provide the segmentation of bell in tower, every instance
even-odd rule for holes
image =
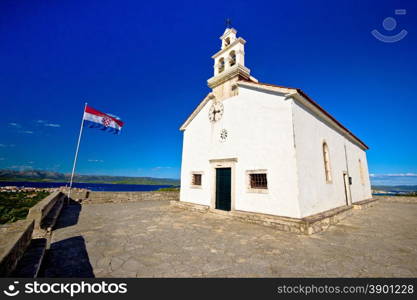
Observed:
[[[250,70],[245,67],[244,52],[244,46],[246,42],[243,38],[236,36],[237,32],[236,29],[227,27],[220,39],[221,41],[221,49],[215,54],[212,57],[214,61],[214,76],[208,80],[208,86],[213,89],[213,94],[218,100],[230,97],[236,95],[236,87],[235,83],[239,80],[257,81],[256,79],[250,76]]]

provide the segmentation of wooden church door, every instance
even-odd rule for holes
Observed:
[[[229,211],[231,210],[231,168],[217,168],[216,171],[216,209],[224,210]]]

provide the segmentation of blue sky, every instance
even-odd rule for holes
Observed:
[[[417,31],[417,3],[413,1],[174,1],[121,1],[111,0],[89,1],[14,1],[2,0],[0,4],[0,168],[23,169],[28,168],[70,172],[84,101],[100,110],[118,115],[126,123],[120,136],[91,129],[85,130],[81,146],[77,172],[85,174],[101,174],[179,178],[183,134],[177,129],[209,90],[205,81],[213,75],[211,55],[220,49],[219,37],[225,29],[224,20],[230,18],[239,35],[246,39],[246,64],[260,81],[301,88],[353,132],[369,145],[368,160],[373,182],[417,184]],[[386,35],[394,35],[405,29],[409,34],[397,43],[383,43],[370,34],[374,28]],[[386,17],[393,17],[397,22],[396,28],[390,31],[384,28],[382,22]],[[406,9],[406,15],[395,15],[395,9]]]

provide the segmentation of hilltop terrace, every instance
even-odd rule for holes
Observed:
[[[55,219],[47,216],[48,226],[36,226],[37,215],[28,213],[35,218],[35,229],[32,235],[32,241],[10,276],[25,277],[417,277],[417,242],[415,231],[417,224],[417,198],[407,197],[381,197],[363,209],[352,209],[350,216],[320,232],[310,235],[283,232],[274,227],[255,224],[232,218],[228,215],[209,211],[189,211],[174,205],[178,199],[178,192],[90,192],[90,194],[74,193],[74,199],[57,214]],[[66,198],[61,194],[54,194],[47,199],[56,199],[57,203]],[[45,201],[40,206],[49,204]]]

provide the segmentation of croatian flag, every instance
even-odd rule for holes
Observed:
[[[84,112],[84,125],[90,128],[96,128],[116,134],[118,134],[124,124],[118,117],[109,114],[103,113],[87,105]]]

